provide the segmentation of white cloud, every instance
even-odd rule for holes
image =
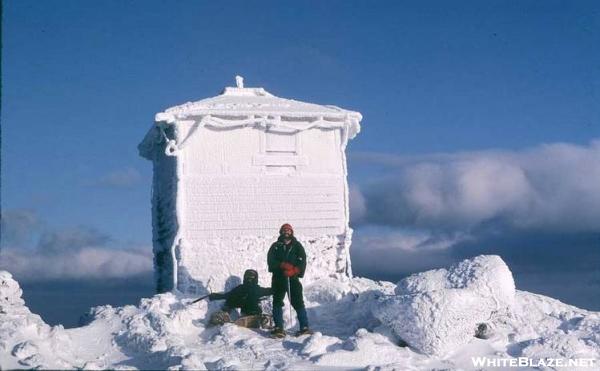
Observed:
[[[92,228],[83,226],[57,230],[49,230],[34,211],[14,209],[5,211],[2,216],[2,248],[0,256],[0,269],[7,270],[24,282],[29,281],[79,279],[99,279],[124,278],[151,272],[153,268],[151,247],[142,248],[134,247],[120,249],[108,247],[112,238]],[[22,238],[27,234],[32,238]]]
[[[66,250],[52,255],[40,253],[39,251],[24,250],[4,247],[0,261],[0,267],[10,272],[19,280],[25,282],[30,281],[76,279],[105,279],[130,277],[149,272],[153,270],[151,248],[141,249],[129,249],[125,250],[91,247],[86,247],[71,251]]]
[[[450,234],[434,233],[428,230],[408,229],[370,226],[361,228],[359,233],[353,239],[353,248],[375,250],[391,248],[405,252],[445,250],[447,248],[459,242],[464,241],[470,238],[468,235],[461,233]]]
[[[366,203],[365,199],[358,186],[354,184],[350,184],[349,189],[349,200],[350,218],[353,223],[361,223],[365,217],[366,211]]]
[[[448,248],[459,242],[469,240],[470,236],[459,234],[451,235],[437,234],[424,230],[416,230],[369,226],[360,228],[355,232],[351,250],[353,266],[353,271],[357,274],[382,279],[395,278],[415,272],[444,266],[454,262],[454,258],[448,254]]]
[[[377,180],[361,189],[366,201],[366,214],[364,223],[449,230],[467,230],[489,223],[524,229],[537,229],[567,231],[600,231],[600,139],[585,146],[559,143],[539,146],[525,151],[489,151],[436,155],[409,158],[371,155],[362,158],[367,161],[376,162],[381,159],[392,175]]]

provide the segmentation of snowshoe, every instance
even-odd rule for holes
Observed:
[[[301,329],[295,333],[295,336],[310,335],[314,334],[312,333],[314,332],[307,327]]]
[[[286,332],[282,328],[276,327],[275,329],[271,331],[271,337],[276,338],[283,338],[286,336]]]
[[[273,329],[272,321],[272,317],[264,314],[259,315],[249,315],[243,316],[235,320],[234,323],[235,324],[242,327],[257,329],[259,328],[266,329]]]
[[[260,327],[261,323],[261,316],[259,315],[246,315],[248,316],[243,316],[235,320],[234,323],[235,324],[239,326],[249,328],[253,328],[255,329]]]

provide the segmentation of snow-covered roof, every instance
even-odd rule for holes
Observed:
[[[162,136],[167,142],[167,148],[164,152],[170,155],[175,155],[179,146],[175,140],[167,138],[164,130],[167,125],[192,124],[197,128],[203,126],[212,127],[220,129],[231,129],[252,126],[274,131],[295,132],[316,128],[329,129],[342,129],[343,135],[342,145],[345,149],[347,141],[355,137],[360,131],[360,123],[362,116],[359,112],[347,110],[331,105],[321,105],[277,97],[271,94],[262,88],[245,88],[243,82],[243,78],[236,76],[237,87],[226,87],[221,95],[172,107],[156,114],[155,119],[156,125],[148,133],[138,147],[141,156],[151,160],[157,141]]]
[[[174,123],[178,120],[184,120],[189,118],[208,115],[219,116],[233,116],[237,118],[245,116],[265,116],[280,117],[284,120],[295,121],[302,119],[322,119],[336,122],[350,120],[358,122],[362,119],[362,115],[358,112],[346,110],[332,105],[321,105],[282,98],[273,95],[262,88],[247,88],[243,86],[243,79],[237,76],[237,87],[226,87],[220,95],[172,107],[156,115],[155,119],[157,123],[162,122],[169,124]]]

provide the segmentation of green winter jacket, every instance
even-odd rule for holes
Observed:
[[[281,263],[286,262],[290,263],[300,269],[299,278],[303,277],[306,267],[306,253],[301,243],[296,238],[292,236],[292,240],[289,245],[284,244],[282,237],[279,237],[278,241],[272,244],[268,252],[267,260],[269,272],[279,275],[283,275],[283,272],[280,267]]]

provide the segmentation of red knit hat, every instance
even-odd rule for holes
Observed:
[[[294,232],[292,226],[290,224],[286,223],[284,224],[280,227],[279,234],[281,234],[282,233],[285,228],[286,230],[286,228],[291,230],[292,232],[292,236]]]

